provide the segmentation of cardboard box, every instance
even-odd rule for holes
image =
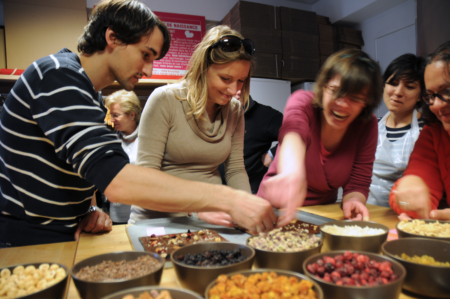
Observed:
[[[240,31],[241,28],[256,27],[263,29],[268,29],[281,30],[281,26],[279,8],[274,6],[244,1],[238,1],[234,7],[230,10],[230,14],[231,28]]]
[[[301,56],[287,55],[283,55],[282,79],[290,80],[292,84],[299,83],[305,81],[315,81],[317,75],[320,69],[320,59],[318,55],[317,58],[312,58]]]
[[[315,59],[318,59],[319,53],[319,36],[300,32],[282,30],[282,42],[283,54],[289,55],[300,56],[304,56]]]
[[[281,27],[282,30],[300,32],[308,34],[318,35],[317,16],[315,12],[301,10],[284,7],[280,7]]]
[[[272,78],[276,78],[280,79],[282,76],[282,54],[280,53],[276,54],[270,53],[255,52],[256,67],[255,70],[251,76],[257,77]]]
[[[340,43],[350,44],[353,45],[358,46],[360,47],[364,45],[364,41],[363,40],[361,31],[345,27],[337,27],[338,39]]]
[[[283,50],[282,47],[281,30],[267,29],[265,30],[260,28],[254,27],[244,27],[239,31],[245,38],[249,38],[253,41],[255,45],[256,53],[260,52],[263,53],[281,54]]]

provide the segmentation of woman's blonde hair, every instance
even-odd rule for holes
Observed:
[[[249,99],[250,79],[255,64],[253,56],[247,53],[242,45],[239,51],[231,52],[226,52],[222,50],[220,46],[214,48],[210,50],[210,47],[220,39],[223,35],[232,35],[243,39],[243,36],[238,32],[224,25],[220,25],[212,28],[208,31],[201,42],[197,46],[189,62],[186,74],[184,78],[187,82],[188,90],[186,98],[181,99],[189,101],[190,109],[189,113],[193,114],[197,118],[201,118],[202,113],[205,111],[208,97],[207,84],[207,72],[210,65],[215,64],[222,65],[241,60],[246,60],[250,61],[250,70],[247,78],[244,82],[241,92],[241,97],[244,101],[244,107],[247,107]]]
[[[315,95],[313,101],[315,107],[323,108],[322,103],[324,89],[330,80],[337,76],[341,77],[340,87],[335,97],[338,98],[365,93],[367,94],[367,100],[366,105],[358,117],[358,119],[369,120],[372,116],[373,110],[380,104],[383,87],[380,69],[378,63],[374,61],[363,51],[355,49],[345,49],[335,53],[328,58],[318,74],[314,88]]]
[[[124,113],[129,114],[134,111],[135,115],[134,119],[137,124],[139,122],[142,110],[140,102],[136,94],[132,91],[127,91],[123,89],[113,93],[105,98],[104,102],[106,108],[110,109],[111,105],[116,103],[120,105]]]

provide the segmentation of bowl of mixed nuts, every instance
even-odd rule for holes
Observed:
[[[303,273],[302,263],[309,256],[319,253],[323,244],[321,238],[314,234],[309,234],[308,231],[300,229],[290,230],[286,230],[282,228],[278,228],[268,232],[263,232],[251,237],[247,239],[247,245],[251,247],[255,250],[255,259],[254,264],[255,268],[273,269],[288,270]]]

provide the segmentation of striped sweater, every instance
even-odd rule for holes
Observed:
[[[64,233],[74,232],[81,217],[87,213],[95,189],[104,190],[115,176],[128,162],[128,156],[122,151],[121,142],[114,133],[110,132],[104,125],[105,112],[100,93],[96,93],[90,80],[84,71],[76,54],[64,49],[56,54],[48,56],[33,62],[19,78],[6,100],[0,118],[0,210],[3,215],[31,223]]]

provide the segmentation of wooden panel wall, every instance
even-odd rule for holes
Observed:
[[[66,46],[70,51],[77,52],[77,41],[83,32],[83,27],[87,24],[86,5],[86,0],[3,0],[4,9],[5,27],[6,55],[7,56],[6,67],[11,68],[25,69],[34,61],[42,57],[55,53]]]

